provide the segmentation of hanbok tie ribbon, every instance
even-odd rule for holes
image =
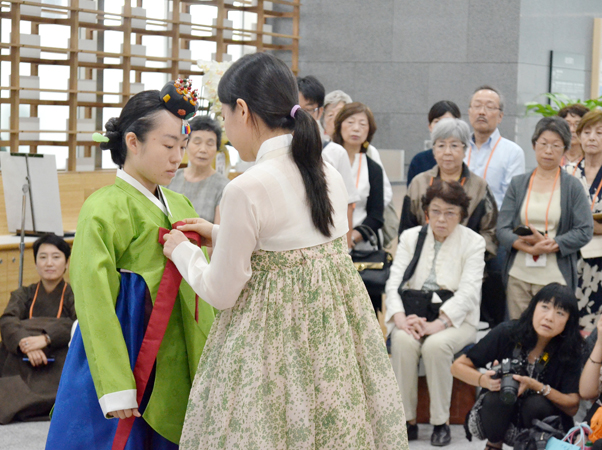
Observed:
[[[168,259],[165,268],[141,346],[136,361],[133,373],[135,379],[137,392],[137,404],[141,404],[154,364],[172,312],[182,279],[181,275],[174,263]],[[111,450],[124,450],[136,417],[132,417],[120,420],[117,429]],[[183,232],[186,237],[194,241],[201,247],[201,237],[195,232]],[[163,245],[165,236],[170,230],[159,228],[159,243]],[[172,225],[173,229],[185,224],[184,222],[177,222]]]

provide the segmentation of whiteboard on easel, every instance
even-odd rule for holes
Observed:
[[[25,229],[26,233],[53,233],[63,237],[63,229],[57,169],[54,155],[37,155],[1,153],[0,158],[7,219],[9,232],[14,233],[21,229],[23,197],[23,187],[28,181],[29,176],[30,193],[26,195],[26,202]]]

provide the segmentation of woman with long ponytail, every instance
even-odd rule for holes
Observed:
[[[221,223],[218,227],[200,219],[189,219],[185,225],[167,235],[164,251],[199,296],[219,310],[198,368],[186,415],[180,447],[187,450],[219,449],[408,449],[407,436],[401,397],[366,290],[347,252],[347,193],[342,178],[334,168],[322,160],[319,130],[313,118],[299,107],[296,79],[285,64],[269,54],[255,54],[242,57],[223,75],[218,88],[228,138],[245,161],[256,161],[254,166],[226,186],[220,206]],[[191,244],[180,231],[196,230],[214,248],[210,264],[200,249]]]

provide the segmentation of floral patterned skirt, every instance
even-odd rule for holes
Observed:
[[[602,257],[586,259],[579,258],[578,265],[578,286],[576,292],[580,314],[580,326],[585,330],[591,332],[596,328],[597,320],[602,309]]]
[[[181,449],[259,449],[263,450],[340,449],[408,449],[405,421],[401,397],[371,303],[362,281],[348,256],[345,238],[339,238],[329,243],[309,248],[282,252],[256,251],[252,257],[252,276],[233,308],[221,311],[216,317],[202,356],[191,392],[180,445]]]

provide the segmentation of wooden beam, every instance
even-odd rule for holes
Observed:
[[[180,19],[180,0],[172,0],[172,19],[174,23],[172,26],[172,52],[171,69],[172,67],[171,76],[172,80],[176,80],[179,76],[180,34],[180,29],[179,25]]]
[[[78,65],[78,54],[77,50],[79,47],[79,13],[76,11],[71,11],[70,18],[70,47],[75,50],[69,52],[69,87],[68,102],[69,106],[68,127],[69,131],[77,130],[77,113]],[[76,167],[77,149],[77,135],[69,133],[68,139],[69,154],[67,164],[67,171],[75,171]],[[79,0],[71,0],[71,5],[78,9],[79,6]]]
[[[19,130],[19,92],[20,82],[19,78],[20,52],[20,47],[11,47],[10,53],[11,69],[11,86],[18,88],[10,97],[11,101],[10,108],[10,126],[11,130]],[[11,42],[20,44],[20,4],[16,3],[12,3],[10,12],[11,22]],[[16,131],[10,133],[10,152],[18,152],[19,146],[19,133]]]
[[[122,91],[122,108],[126,104],[130,96],[131,91],[130,82],[131,60],[131,35],[132,31],[131,16],[131,4],[130,0],[126,0],[124,6],[124,16],[123,22],[125,27],[123,37],[123,62],[122,66],[123,68]]]

